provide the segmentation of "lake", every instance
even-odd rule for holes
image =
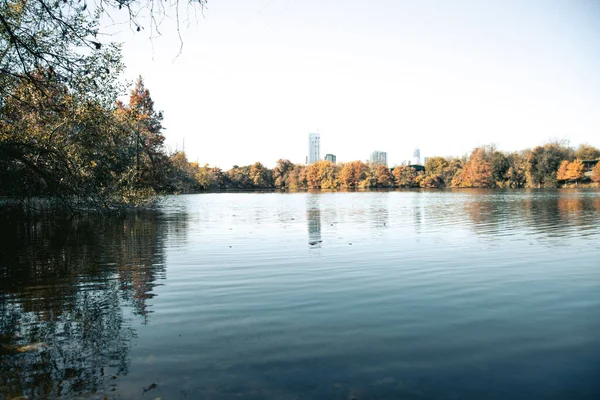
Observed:
[[[109,217],[100,215],[67,216],[57,212],[26,212],[7,205],[0,208],[2,234],[0,262],[0,400],[23,396],[33,399],[588,399],[600,399],[600,190],[542,190],[520,191],[466,190],[462,191],[399,191],[312,193],[220,193],[166,197],[158,210]]]

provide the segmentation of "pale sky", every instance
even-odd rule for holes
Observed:
[[[307,154],[308,132],[321,133],[321,158],[328,152],[337,155],[338,161],[366,160],[372,150],[387,151],[390,166],[410,158],[415,145],[421,148],[421,156],[466,154],[475,146],[493,143],[507,151],[523,149],[555,139],[568,139],[573,146],[586,143],[600,147],[600,2],[589,0],[406,1],[390,0],[209,0],[208,9],[190,22],[184,7],[180,16],[184,46],[181,55],[173,17],[161,25],[162,36],[150,42],[148,28],[137,34],[124,27],[113,39],[123,42],[127,79],[142,74],[158,109],[164,110],[167,145],[181,149],[184,138],[188,159],[228,169],[234,164],[247,165],[259,160],[271,168],[280,157],[302,164]]]

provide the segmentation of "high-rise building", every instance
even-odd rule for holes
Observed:
[[[414,151],[413,153],[413,157],[411,161],[412,164],[415,165],[419,165],[421,164],[420,155],[420,150],[417,146]]]
[[[386,165],[387,167],[387,154],[386,152],[378,151],[373,151],[371,154],[370,158],[370,162],[371,164],[382,165]]]
[[[424,166],[427,162],[429,158],[430,157],[423,157],[423,164]]]
[[[320,133],[309,133],[308,154],[308,164],[311,164],[315,162],[320,160]]]
[[[332,154],[326,154],[325,156],[325,160],[328,161],[329,161],[335,164],[336,162],[336,156]]]

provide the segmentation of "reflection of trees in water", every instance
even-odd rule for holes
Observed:
[[[532,191],[528,193],[507,191],[503,192],[488,192],[487,195],[473,192],[474,196],[464,203],[465,213],[469,218],[476,233],[487,235],[506,234],[515,229],[529,231],[543,236],[554,237],[560,236],[575,230],[575,232],[593,229],[597,224],[600,198],[592,192]]]
[[[94,393],[108,390],[112,375],[127,373],[128,353],[135,332],[125,321],[122,307],[127,304],[146,321],[149,314],[146,299],[151,298],[156,279],[164,277],[163,241],[169,225],[182,223],[182,219],[165,220],[155,213],[110,217],[91,215],[70,218],[54,214],[27,214],[19,210],[3,209],[3,250],[0,254],[0,377],[0,397],[13,397],[25,394],[31,398],[46,398]]]

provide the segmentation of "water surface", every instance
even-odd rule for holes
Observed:
[[[600,399],[600,190],[463,191],[408,191],[329,193],[225,193],[168,197],[158,211],[111,217],[96,215],[70,217],[54,213],[28,213],[6,206],[1,208],[0,303],[0,399],[24,395],[30,398],[167,399],[395,399]]]

